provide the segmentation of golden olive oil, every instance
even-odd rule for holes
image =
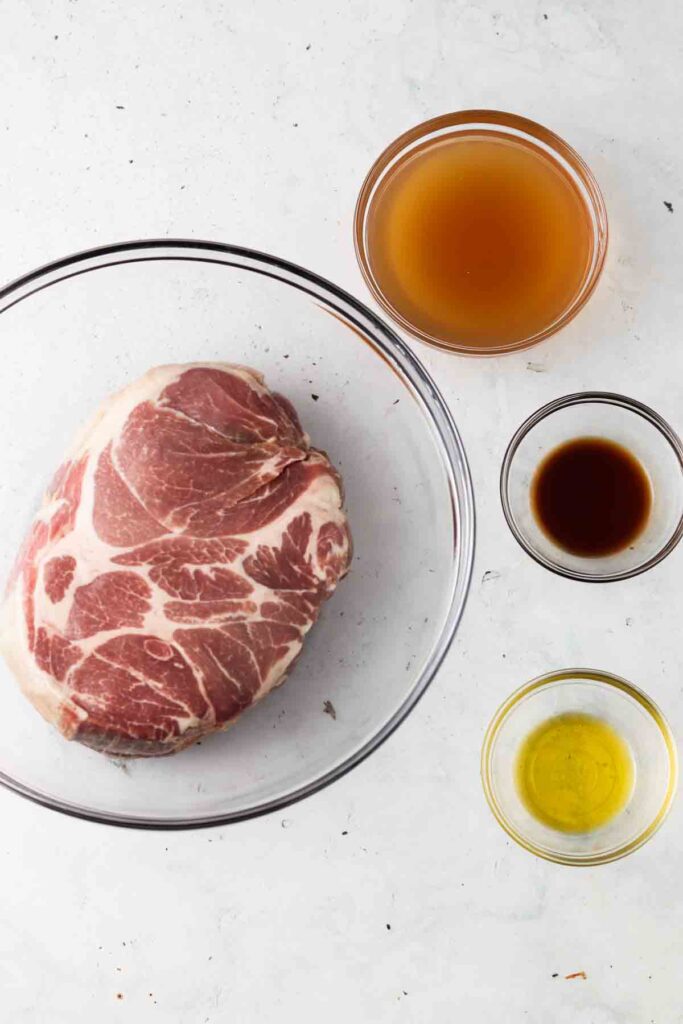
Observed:
[[[593,831],[614,819],[626,806],[633,790],[634,769],[629,747],[619,734],[603,720],[585,713],[569,712],[545,720],[530,733],[521,745],[516,761],[516,781],[519,794],[528,811],[540,822],[564,833],[581,833]]]

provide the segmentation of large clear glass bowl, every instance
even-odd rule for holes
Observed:
[[[158,363],[221,359],[251,365],[265,372],[267,383],[292,399],[315,445],[326,450],[343,475],[355,545],[353,569],[324,609],[288,682],[247,714],[235,727],[171,758],[117,761],[63,739],[26,701],[4,663],[0,668],[0,714],[3,723],[0,781],[18,793],[59,811],[118,825],[177,828],[226,823],[271,811],[312,793],[344,774],[379,746],[413,708],[433,678],[452,640],[466,600],[474,546],[474,511],[469,470],[455,424],[433,381],[405,344],[360,302],[320,277],[277,258],[222,244],[170,240],[124,243],[71,256],[26,275],[0,291],[0,342],[3,354],[3,401],[0,405],[0,496],[4,529],[0,538],[0,576],[5,577],[43,490],[78,427],[103,398]]]

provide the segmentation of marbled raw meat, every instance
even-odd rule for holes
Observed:
[[[259,372],[229,363],[157,367],[103,404],[55,476],[24,543],[8,585],[0,623],[0,647],[29,700],[64,736],[110,754],[148,756],[177,752],[207,733],[230,726],[240,714],[283,681],[323,603],[349,568],[351,545],[340,478],[324,453],[312,448],[289,401],[267,389]]]

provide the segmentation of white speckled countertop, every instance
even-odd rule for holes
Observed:
[[[680,607],[683,547],[646,576],[607,588],[576,585],[550,575],[525,557],[505,528],[497,495],[498,466],[510,433],[531,410],[558,394],[589,387],[622,391],[651,404],[683,431],[683,143],[681,139],[683,8],[674,0],[464,2],[460,0],[297,2],[5,0],[1,13],[0,281],[68,252],[119,239],[170,234],[236,242],[289,257],[368,299],[352,254],[351,221],[357,187],[375,155],[395,134],[427,117],[451,109],[488,105],[526,114],[564,135],[590,163],[605,193],[613,232],[605,275],[588,308],[560,336],[527,353],[490,361],[464,360],[417,348],[450,401],[471,461],[478,509],[478,548],[471,596],[454,647],[436,682],[411,718],[377,754],[338,784],[277,816],[223,829],[176,834],[133,833],[65,819],[0,790],[0,998],[3,1018],[15,1024],[130,1021],[186,1024],[327,1021],[504,1024],[669,1024],[683,1020],[679,973],[683,946],[683,801],[651,844],[622,863],[576,871],[537,861],[507,840],[485,806],[478,775],[479,748],[488,717],[508,692],[535,674],[574,663],[610,669],[642,686],[660,703],[679,736],[683,735]]]

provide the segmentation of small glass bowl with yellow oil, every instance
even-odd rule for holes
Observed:
[[[669,811],[677,786],[677,753],[672,733],[661,711],[643,692],[625,680],[605,672],[583,669],[568,669],[541,676],[514,692],[497,711],[487,730],[482,751],[482,780],[487,800],[501,827],[524,848],[542,858],[569,865],[595,865],[618,859],[642,846],[658,829]]]

